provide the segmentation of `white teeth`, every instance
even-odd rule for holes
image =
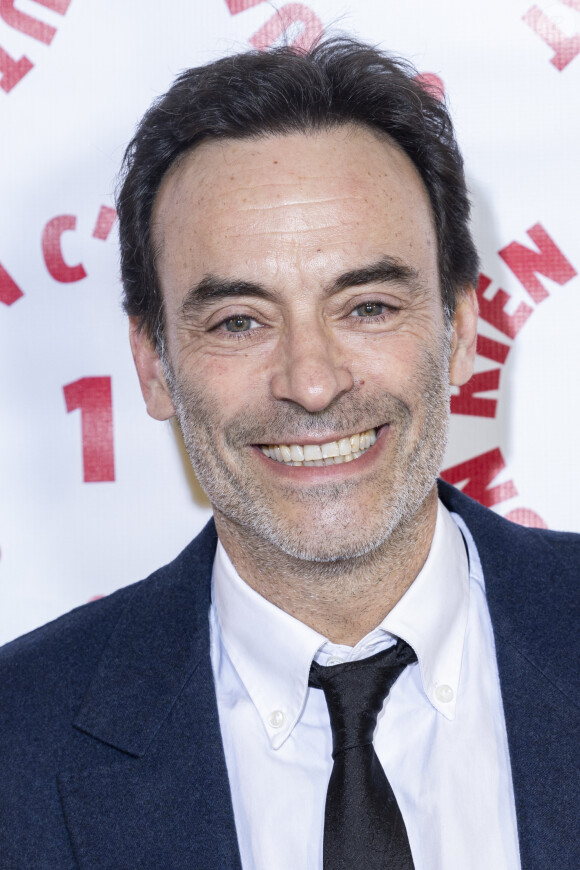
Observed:
[[[341,456],[344,456],[351,453],[351,449],[350,438],[342,438],[338,443],[339,452]]]
[[[364,432],[320,445],[316,444],[269,445],[261,447],[263,453],[269,458],[287,465],[298,466],[318,466],[339,464],[357,459],[370,447],[376,442],[376,429],[371,429]]]
[[[304,446],[304,457],[305,461],[318,460],[322,460],[322,453],[320,445],[314,444],[308,444]]]
[[[322,445],[321,447],[323,459],[332,458],[336,457],[340,455],[339,447],[337,442],[333,441]]]
[[[290,446],[290,451],[291,457],[294,462],[300,462],[304,461],[304,453],[303,448],[299,445],[294,444]]]

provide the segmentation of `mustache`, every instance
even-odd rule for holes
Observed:
[[[354,434],[387,424],[400,423],[405,424],[411,417],[410,410],[404,402],[388,394],[373,398],[354,397],[351,393],[320,412],[310,413],[300,406],[292,403],[264,409],[259,415],[254,411],[239,415],[235,421],[230,421],[226,434],[226,442],[232,449],[250,444],[286,444],[299,443],[307,438],[327,437],[329,433]]]

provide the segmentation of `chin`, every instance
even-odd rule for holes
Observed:
[[[301,525],[294,524],[290,529],[286,523],[278,523],[270,516],[266,526],[261,524],[253,530],[270,545],[289,556],[300,561],[322,563],[334,563],[360,559],[371,554],[380,548],[389,538],[401,519],[397,512],[389,518],[383,516],[381,522],[370,528],[362,523],[335,520],[328,523],[321,522],[320,517]],[[348,516],[346,511],[342,517]]]

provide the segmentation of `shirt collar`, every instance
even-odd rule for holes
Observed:
[[[278,749],[291,733],[302,712],[306,698],[311,661],[322,646],[329,647],[326,638],[265,599],[240,578],[222,545],[218,542],[213,571],[213,604],[221,642],[257,710],[273,748]],[[439,502],[435,532],[428,557],[420,573],[402,598],[372,634],[383,632],[389,639],[395,635],[407,641],[417,654],[424,691],[432,705],[448,719],[454,718],[468,608],[469,586],[468,562],[462,535],[445,507]],[[357,647],[364,647],[364,638]]]
[[[310,667],[315,654],[326,638],[261,596],[240,578],[219,540],[213,570],[213,599],[222,643],[261,718],[272,747],[277,750],[291,733],[302,712],[306,697]]]
[[[428,557],[419,575],[381,624],[383,629],[407,641],[417,654],[424,691],[433,706],[448,719],[454,719],[469,606],[469,564],[463,536],[447,509],[439,501],[436,527]]]

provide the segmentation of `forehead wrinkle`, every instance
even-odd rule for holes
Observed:
[[[302,199],[284,199],[274,200],[270,199],[258,202],[238,201],[233,201],[230,195],[223,196],[220,203],[214,201],[214,213],[220,216],[224,214],[231,218],[231,223],[236,223],[235,215],[267,214],[271,213],[282,212],[305,214],[322,210],[326,206],[333,205],[342,211],[353,210],[358,207],[368,208],[368,201],[362,194],[342,195],[333,196],[315,197],[311,195]]]
[[[339,203],[343,204],[355,199],[360,199],[360,197],[349,197],[341,196],[339,197],[315,198],[310,197],[307,199],[290,201],[286,200],[278,202],[266,203],[255,205],[244,205],[238,206],[243,212],[263,212],[298,207],[301,209],[311,208],[332,203]],[[226,209],[224,204],[224,211]]]
[[[251,248],[252,241],[264,238],[269,238],[276,237],[278,245],[283,245],[291,248],[296,247],[297,236],[307,235],[307,237],[312,235],[312,227],[294,227],[285,231],[280,229],[260,230],[253,230],[250,239],[245,232],[227,232],[228,239],[233,240],[241,239],[244,243],[244,248]],[[317,232],[328,231],[339,231],[343,229],[343,224],[336,224],[330,223],[316,227]],[[320,248],[321,240],[318,238],[313,240],[303,248],[306,249]]]
[[[333,191],[329,196],[329,184],[331,191],[336,184],[337,171],[303,173],[286,169],[280,166],[280,173],[283,177],[265,180],[255,179],[255,167],[240,170],[240,178],[233,176],[229,179],[220,176],[225,185],[216,202],[215,195],[215,172],[206,171],[202,177],[197,178],[198,203],[204,204],[209,199],[216,207],[230,206],[232,197],[236,200],[236,205],[241,208],[255,208],[254,200],[263,201],[264,208],[268,202],[277,207],[276,199],[280,200],[280,205],[292,207],[318,203],[323,204],[335,201],[360,200],[365,198],[361,188],[372,195],[376,189],[376,179],[372,177],[360,179],[354,170],[347,166],[340,166],[340,181],[344,188],[340,196],[335,196]]]
[[[325,174],[314,172],[310,175],[295,173],[289,173],[289,177],[266,181],[253,180],[243,183],[235,178],[231,178],[231,190],[241,194],[260,192],[282,191],[288,188],[296,195],[296,189],[301,190],[301,186],[307,184],[311,188],[327,188],[329,182],[334,183],[336,179],[336,171]],[[340,173],[341,181],[347,183],[353,190],[347,195],[355,197],[359,195],[360,183],[358,178],[345,167]],[[215,175],[208,174],[208,178],[198,179],[198,185],[200,189],[204,187],[208,188],[211,194]],[[374,185],[370,181],[366,183],[374,190]],[[302,199],[295,200],[300,203]],[[362,179],[364,184],[367,179]],[[325,195],[324,199],[329,198]]]

